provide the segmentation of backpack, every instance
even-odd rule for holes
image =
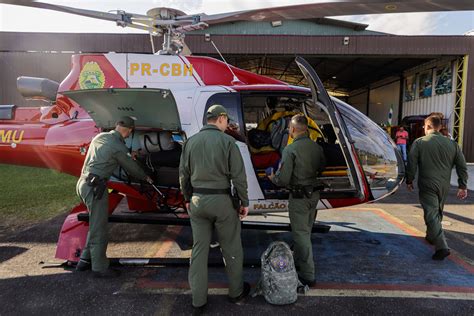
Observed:
[[[270,244],[261,257],[261,278],[257,285],[253,297],[261,293],[269,304],[279,305],[292,304],[297,300],[298,288],[302,285],[298,278],[291,250],[289,246],[285,242],[279,241],[275,241]]]

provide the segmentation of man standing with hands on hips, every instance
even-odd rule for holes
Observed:
[[[179,175],[180,185],[190,217],[193,237],[193,245],[188,278],[192,293],[193,314],[199,314],[204,313],[207,302],[208,286],[208,257],[212,233],[215,228],[225,262],[226,270],[229,281],[229,300],[234,303],[239,303],[250,293],[250,285],[243,281],[243,251],[241,241],[241,220],[247,215],[249,202],[248,198],[246,174],[242,157],[234,138],[224,133],[229,123],[229,115],[224,107],[218,104],[209,107],[206,114],[207,124],[198,133],[188,139],[184,145],[180,160]],[[240,200],[239,206],[234,206],[231,197],[231,183],[236,191]]]
[[[315,273],[311,237],[312,228],[316,216],[317,206],[319,199],[317,176],[325,168],[325,159],[322,147],[310,139],[308,135],[308,119],[302,114],[298,114],[292,117],[289,128],[290,135],[295,141],[283,149],[282,158],[278,171],[269,175],[270,180],[275,184],[279,186],[284,186],[290,188],[289,210],[289,214],[294,245],[294,256],[299,278],[302,283],[312,287],[315,283]]]
[[[433,260],[442,260],[451,254],[442,228],[443,209],[450,187],[451,171],[455,165],[458,178],[458,188],[457,197],[464,200],[467,196],[467,182],[468,176],[466,162],[462,152],[460,148],[456,142],[442,135],[439,130],[442,128],[441,120],[438,116],[432,115],[425,119],[424,126],[425,136],[417,139],[413,144],[409,154],[406,180],[407,186],[410,191],[414,190],[413,182],[418,169],[419,200],[424,212],[424,219],[427,227],[425,239],[435,247],[435,252],[432,257]]]

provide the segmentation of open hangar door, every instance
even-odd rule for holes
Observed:
[[[309,61],[319,75],[329,93],[347,102],[369,117],[378,124],[387,125],[390,111],[392,114],[392,125],[397,125],[402,118],[401,107],[403,100],[403,88],[404,74],[407,70],[415,68],[436,59],[436,56],[411,57],[395,56],[388,57],[356,56],[320,56],[302,55],[305,59]],[[243,69],[278,79],[296,85],[306,85],[305,79],[294,62],[294,56],[286,56],[231,55],[225,57],[229,63]]]

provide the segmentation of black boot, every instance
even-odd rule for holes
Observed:
[[[90,260],[80,259],[76,266],[75,270],[81,272],[89,270],[91,270],[91,264]]]
[[[93,277],[98,278],[111,278],[118,277],[122,274],[121,273],[119,270],[111,269],[113,268],[108,268],[108,269],[101,271],[93,271]]]
[[[443,259],[450,255],[450,250],[448,249],[440,249],[436,251],[432,257],[433,260],[445,260]]]
[[[238,304],[242,303],[249,294],[251,289],[250,283],[244,282],[243,292],[238,296],[236,297],[229,297],[229,301],[233,303]]]
[[[304,285],[307,285],[308,287],[312,287],[316,285],[316,284],[315,280],[308,280],[300,277],[298,278],[300,282]]]
[[[204,305],[197,307],[193,306],[193,311],[192,315],[195,316],[199,316],[204,314],[206,310],[207,304],[204,304]]]

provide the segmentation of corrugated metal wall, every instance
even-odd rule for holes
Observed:
[[[439,112],[443,113],[447,118],[451,116],[454,108],[455,97],[455,93],[448,93],[446,94],[438,95],[427,98],[418,99],[411,101],[403,103],[403,117],[410,115],[422,115],[429,114],[432,112]]]
[[[47,105],[43,102],[39,101],[26,101],[19,93],[16,86],[16,79],[20,76],[44,77],[58,82],[62,81],[70,71],[71,59],[71,53],[38,53],[16,52],[0,52],[0,71],[1,77],[0,88],[0,104],[10,104],[26,106],[36,106]]]
[[[415,75],[426,70],[434,70],[438,67],[444,65],[448,62],[452,62],[453,69],[452,70],[452,91],[454,92],[439,95],[433,94],[431,97],[420,98],[418,95],[418,88],[415,92],[415,100],[403,102],[402,117],[413,115],[427,115],[433,112],[442,112],[449,121],[449,130],[452,131],[453,125],[453,115],[455,100],[455,95],[454,91],[456,84],[456,77],[454,69],[454,60],[451,58],[442,58],[410,69],[405,72],[405,77],[408,76]],[[435,84],[434,78],[432,84],[433,88]],[[434,87],[432,92],[434,93]]]

